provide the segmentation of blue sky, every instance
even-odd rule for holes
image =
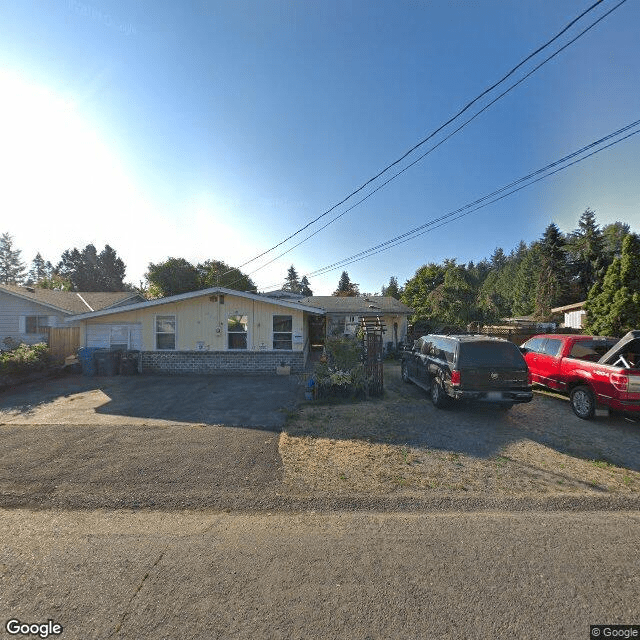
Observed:
[[[589,0],[457,0],[208,2],[37,0],[7,0],[0,5],[0,118],[1,232],[9,232],[28,263],[38,251],[55,263],[64,249],[109,243],[127,263],[127,280],[138,284],[148,265],[174,255],[195,262],[218,258],[237,267],[269,248],[334,205],[417,143],[592,4]],[[414,167],[295,250],[251,275],[260,289],[278,287],[292,262],[301,276],[368,248],[473,201],[629,123],[640,118],[640,2],[629,1]],[[532,187],[394,249],[345,267],[362,291],[377,292],[394,274],[402,285],[424,263],[455,257],[461,262],[488,257],[498,245],[509,251],[522,239],[531,243],[551,221],[570,232],[587,206],[594,210],[601,225],[621,219],[640,231],[640,135]],[[310,279],[315,294],[326,295],[335,290],[342,268]],[[604,0],[563,38],[562,44],[618,2]],[[242,268],[250,273],[281,252],[277,250]]]

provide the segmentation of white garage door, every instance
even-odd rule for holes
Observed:
[[[87,347],[92,347],[142,350],[142,333],[141,324],[93,324],[87,326],[86,336],[87,342]]]

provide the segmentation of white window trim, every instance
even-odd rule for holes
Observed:
[[[271,329],[272,327],[271,339],[272,351],[281,352],[288,352],[293,351],[294,319],[292,314],[273,314],[272,316]],[[291,318],[291,332],[283,331],[277,331],[277,332],[273,330],[273,324],[275,316],[287,317]],[[290,341],[291,343],[291,349],[275,349],[275,333],[282,334],[289,333],[291,337]]]
[[[238,352],[246,352],[251,350],[251,337],[249,317],[248,313],[239,312],[237,313],[230,313],[226,316],[225,329],[225,346],[227,351]],[[247,316],[247,329],[246,334],[247,344],[246,348],[242,349],[234,349],[229,347],[229,333],[233,334],[236,333],[243,333],[241,332],[229,332],[229,317],[235,317],[240,315],[240,317]]]
[[[177,351],[178,341],[178,331],[177,314],[155,314],[153,327],[154,331],[153,333],[154,337],[154,351]],[[157,343],[157,338],[158,334],[157,327],[157,319],[161,317],[163,318],[168,317],[173,317],[175,325],[174,336],[175,336],[174,347],[173,349],[159,349]]]

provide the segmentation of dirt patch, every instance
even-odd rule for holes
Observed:
[[[284,468],[284,481],[290,490],[302,494],[323,493],[380,494],[399,493],[428,495],[439,494],[506,496],[588,494],[640,494],[640,471],[636,455],[640,447],[640,425],[618,418],[605,417],[589,423],[576,419],[563,399],[537,395],[531,404],[514,407],[509,413],[493,407],[462,406],[446,411],[434,409],[421,389],[401,383],[397,364],[385,365],[385,397],[367,402],[304,405],[289,421],[280,437],[279,448]]]

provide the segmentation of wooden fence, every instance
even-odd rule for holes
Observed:
[[[50,354],[55,361],[63,361],[67,356],[75,354],[80,345],[80,327],[50,327],[48,330],[48,342]]]
[[[529,327],[515,326],[511,327],[505,326],[483,326],[472,333],[507,339],[519,346],[533,336],[547,333],[568,334],[579,334],[583,332],[579,329],[565,328],[559,328],[551,330],[543,329],[537,329],[534,327]],[[414,340],[428,333],[456,334],[461,332],[448,328],[438,331],[425,332],[421,333],[412,330],[412,326],[408,333],[407,340],[407,344],[411,345]]]

